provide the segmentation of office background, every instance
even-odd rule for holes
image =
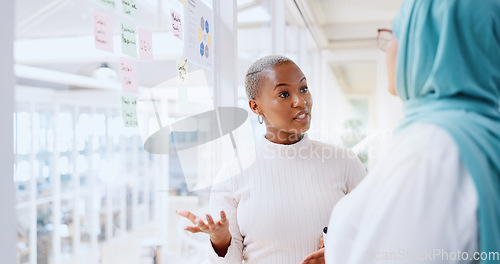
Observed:
[[[187,209],[202,213],[207,205],[208,193],[192,191],[188,177],[207,165],[206,153],[200,153],[189,161],[193,172],[188,172],[181,155],[156,155],[143,150],[143,142],[155,127],[125,127],[121,105],[120,60],[123,56],[118,41],[113,52],[104,52],[93,47],[92,11],[99,10],[120,19],[120,1],[116,1],[116,9],[108,9],[98,0],[53,0],[49,1],[11,0],[4,3],[2,30],[2,79],[5,87],[2,93],[2,165],[4,172],[0,186],[2,195],[2,236],[0,242],[8,263],[153,263],[155,258],[160,263],[201,263],[205,261],[205,236],[188,234],[181,229],[187,223],[174,214],[175,209]],[[152,33],[153,62],[137,60],[139,96],[154,90],[165,95],[161,119],[168,124],[220,106],[237,106],[249,110],[243,82],[246,70],[255,59],[271,54],[283,54],[295,61],[306,74],[314,102],[314,117],[309,134],[314,139],[353,148],[369,170],[382,153],[401,114],[399,100],[387,94],[384,54],[376,49],[377,28],[391,28],[391,23],[402,1],[398,0],[229,0],[199,0],[208,6],[214,21],[213,65],[210,69],[190,62],[187,71],[203,74],[184,87],[187,96],[181,97],[179,86],[161,86],[178,75],[178,62],[183,53],[186,30],[182,41],[174,37],[171,22],[171,10],[182,11],[186,2],[175,0],[143,0],[137,1],[138,15],[132,20]],[[256,137],[265,131],[250,111],[247,125]],[[193,129],[177,140],[185,145],[197,140],[197,130]]]

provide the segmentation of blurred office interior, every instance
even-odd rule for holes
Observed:
[[[12,207],[16,219],[2,228],[15,231],[15,241],[2,235],[2,244],[15,244],[15,263],[31,264],[122,263],[206,263],[206,236],[187,234],[182,228],[189,223],[174,214],[176,209],[188,209],[201,214],[207,210],[208,190],[200,187],[199,175],[208,171],[211,178],[222,162],[213,147],[179,154],[154,154],[143,149],[147,138],[163,127],[194,115],[222,107],[240,107],[248,112],[248,118],[236,136],[256,138],[264,133],[264,126],[258,124],[256,116],[250,112],[244,88],[244,75],[252,62],[265,55],[282,54],[294,60],[305,73],[314,102],[312,127],[308,133],[312,139],[353,148],[369,171],[383,153],[402,114],[400,101],[386,91],[385,54],[377,49],[377,28],[389,28],[403,0],[158,0],[116,1],[114,10],[103,0],[7,0],[2,15],[5,19],[2,40],[3,56],[11,57],[2,62],[2,77],[5,81],[2,121],[7,129],[2,132],[2,156],[14,152],[13,158],[3,159],[4,176],[0,185],[5,196],[2,206]],[[95,10],[106,13],[117,21],[127,19],[152,33],[153,61],[136,58],[138,79],[137,106],[139,125],[135,127],[124,126],[120,58],[125,57],[120,46],[120,24],[114,23],[114,52],[95,49],[93,15]],[[189,80],[184,84],[178,80],[178,64],[184,53],[189,21],[184,21],[184,40],[173,36],[172,10],[183,16],[186,5],[194,3],[207,5],[211,14],[213,37],[210,50],[214,65],[204,67],[188,61],[187,68]],[[200,139],[199,125],[183,130],[175,142],[188,145]],[[121,9],[125,2],[136,4],[137,14],[132,18],[126,18]]]

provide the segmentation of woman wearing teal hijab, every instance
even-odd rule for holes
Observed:
[[[390,152],[352,193],[339,202],[334,209],[329,225],[325,255],[327,263],[500,263],[500,0],[405,0],[394,22],[394,39],[389,42],[386,52],[390,91],[403,99],[405,117],[399,127]]]

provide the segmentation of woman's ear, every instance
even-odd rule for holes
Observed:
[[[261,110],[259,105],[258,104],[255,100],[256,99],[250,99],[249,102],[249,106],[252,111],[256,114],[258,115],[261,114]]]

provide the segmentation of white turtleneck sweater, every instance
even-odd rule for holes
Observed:
[[[366,174],[365,169],[355,154],[347,149],[310,140],[306,134],[303,139],[293,145],[282,145],[273,143],[264,138],[257,145],[254,152],[245,154],[239,159],[245,162],[254,159],[253,163],[241,172],[237,161],[227,164],[219,173],[219,183],[214,185],[211,192],[210,207],[213,216],[219,216],[219,211],[224,210],[229,220],[232,239],[227,254],[223,257],[218,257],[210,244],[209,255],[211,263],[257,263],[261,264],[292,263],[299,263],[308,255],[318,250],[323,227],[327,226],[330,214],[334,205],[357,185]]]

